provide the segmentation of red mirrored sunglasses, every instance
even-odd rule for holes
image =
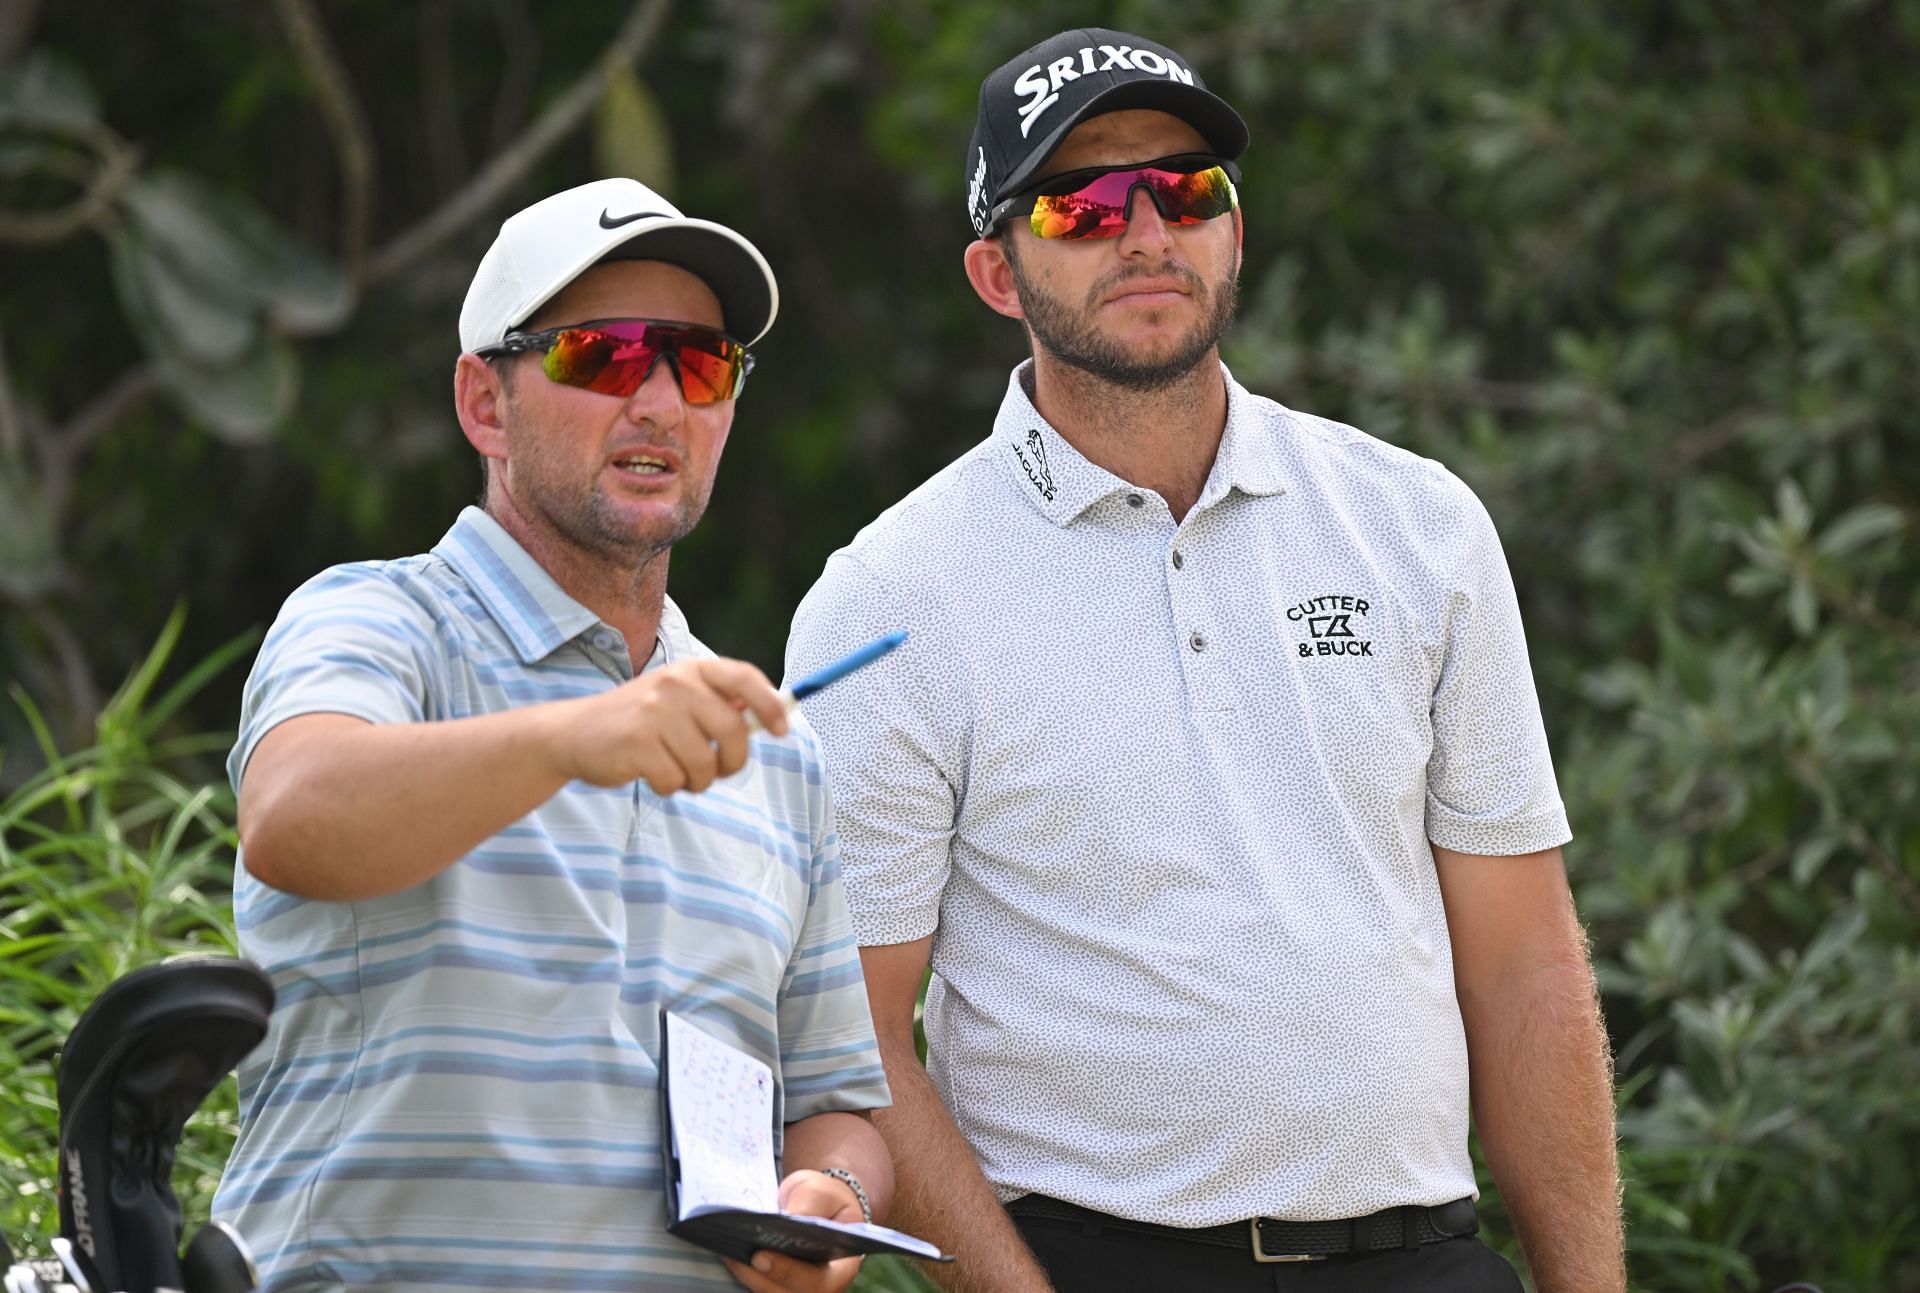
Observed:
[[[636,392],[663,358],[669,361],[688,404],[700,405],[737,398],[755,362],[745,347],[716,329],[676,321],[630,318],[589,321],[532,333],[510,332],[500,343],[474,352],[485,358],[498,354],[541,353],[543,374],[556,383],[625,398]]]
[[[1144,187],[1163,220],[1176,225],[1198,224],[1225,214],[1237,207],[1238,168],[1231,162],[1203,154],[1183,154],[1142,163],[1067,171],[1030,184],[993,207],[989,222],[995,227],[1012,216],[1027,215],[1031,231],[1038,237],[1058,240],[1115,237],[1125,233],[1133,190]]]

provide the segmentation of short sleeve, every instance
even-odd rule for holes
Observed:
[[[822,1112],[886,1108],[891,1099],[871,1020],[858,949],[849,919],[843,883],[842,864],[825,778],[814,777],[809,796],[814,826],[808,905],[779,997],[778,1023],[784,1120],[791,1122]]]
[[[898,944],[926,937],[935,930],[949,869],[959,786],[963,784],[964,698],[941,667],[943,630],[934,611],[897,598],[855,555],[836,553],[797,611],[785,662],[789,682],[888,632],[907,629],[909,639],[899,650],[808,698],[803,708],[821,742],[832,789],[853,928],[862,945]]]
[[[1477,498],[1460,484],[1467,514],[1455,580],[1447,601],[1443,658],[1432,704],[1433,747],[1427,777],[1427,833],[1435,844],[1462,852],[1502,856],[1539,851],[1565,843],[1571,835],[1555,781],[1512,580],[1494,524]]]
[[[268,731],[291,718],[314,713],[340,713],[377,723],[418,721],[432,716],[432,695],[443,672],[444,653],[432,613],[384,567],[367,564],[336,567],[312,579],[289,598],[266,636],[245,687],[238,739],[227,764],[236,792],[254,748]]]

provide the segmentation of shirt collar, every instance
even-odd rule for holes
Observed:
[[[433,550],[458,572],[511,642],[523,664],[538,662],[575,637],[601,624],[597,616],[572,598],[500,524],[476,506],[467,506]]]
[[[1276,406],[1257,400],[1247,389],[1235,380],[1223,363],[1222,371],[1226,381],[1228,408],[1226,424],[1214,464],[1197,506],[1205,506],[1235,489],[1254,497],[1285,493],[1290,483],[1282,465],[1279,439],[1282,433],[1282,421],[1272,414]]]
[[[1029,359],[1014,369],[995,421],[994,434],[999,456],[1020,492],[1057,526],[1068,526],[1091,505],[1114,494],[1139,488],[1088,460],[1039,414],[1028,395],[1023,378],[1032,366]],[[1227,386],[1228,414],[1221,444],[1198,506],[1205,507],[1235,489],[1253,496],[1283,492],[1288,484],[1281,466],[1274,420],[1262,416],[1253,399],[1222,365]]]

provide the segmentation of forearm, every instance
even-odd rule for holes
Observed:
[[[845,1169],[859,1180],[877,1222],[889,1216],[895,1196],[894,1168],[885,1142],[867,1115],[845,1112],[827,1112],[807,1117],[785,1126],[783,1171],[790,1172],[806,1169],[823,1171],[834,1168]]]
[[[242,780],[238,825],[246,866],[263,883],[310,898],[348,901],[399,892],[431,877],[551,797],[566,782],[553,755],[552,727],[564,718],[561,705],[540,705],[479,717],[430,723],[374,724],[340,715],[311,715],[291,720],[265,736]]]
[[[883,1038],[882,1051],[894,1101],[891,1109],[875,1111],[874,1122],[891,1152],[896,1169],[894,1225],[933,1242],[960,1259],[954,1264],[929,1268],[928,1273],[952,1293],[1049,1293],[1048,1281],[980,1171],[977,1162],[910,1045],[889,1045]]]
[[[1618,1293],[1626,1288],[1611,1063],[1591,970],[1583,955],[1512,977],[1496,992],[1461,992],[1461,1006],[1467,1030],[1474,1123],[1540,1293]]]

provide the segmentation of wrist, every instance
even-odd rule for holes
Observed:
[[[575,758],[574,735],[585,716],[581,712],[582,698],[572,698],[529,707],[524,712],[531,718],[530,734],[533,741],[536,766],[545,770],[547,775],[561,786],[581,777],[582,771]]]
[[[822,1175],[840,1182],[852,1193],[860,1209],[863,1221],[869,1223],[873,1222],[873,1214],[870,1202],[863,1186],[857,1177],[849,1170],[839,1167],[820,1169]]]

